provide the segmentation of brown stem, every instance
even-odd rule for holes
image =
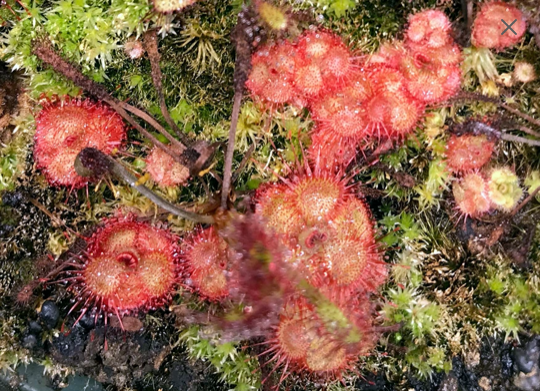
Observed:
[[[498,138],[503,140],[522,143],[527,144],[533,146],[540,146],[540,140],[534,140],[521,137],[502,132],[482,122],[476,121],[470,121],[466,124],[469,126],[476,132],[487,134],[491,134]]]
[[[526,198],[519,204],[518,204],[510,214],[510,218],[511,217],[515,216],[518,212],[540,192],[540,186],[539,186]]]
[[[501,133],[500,138],[504,140],[526,144],[533,146],[540,146],[540,140],[535,140],[529,139],[522,137],[513,135],[506,133]]]
[[[118,178],[122,180],[163,209],[179,217],[199,223],[208,224],[212,224],[214,220],[213,216],[202,215],[180,208],[166,200],[145,186],[139,183],[137,178],[113,158],[94,148],[85,148],[77,155],[75,166],[79,175],[88,176],[101,176],[105,173],[109,172],[113,174]]]
[[[245,153],[244,157],[235,171],[232,176],[231,183],[234,184],[238,178],[241,172],[246,165],[250,159],[254,151],[255,146],[253,143],[249,148],[247,152]]]
[[[184,151],[186,148],[186,146],[173,137],[156,119],[149,114],[125,102],[119,102],[124,109],[132,113],[138,117],[144,120],[158,131],[169,140],[171,144],[177,148],[179,153]]]
[[[473,15],[474,4],[472,0],[461,0],[463,17],[464,17],[466,31],[465,32],[465,36],[470,38],[473,19],[472,17]]]
[[[162,114],[169,125],[176,133],[179,138],[187,145],[189,145],[189,141],[173,120],[167,108],[164,95],[162,82],[163,78],[160,66],[159,67],[160,57],[158,49],[158,38],[156,30],[152,29],[145,33],[143,37],[143,44],[151,63],[151,71],[153,83],[157,93],[160,104],[160,107]]]
[[[540,132],[538,132],[527,127],[528,126],[519,125],[515,125],[511,127],[508,127],[508,129],[503,129],[503,131],[514,130],[518,130],[524,133],[526,133],[532,136],[540,139]]]
[[[504,109],[510,112],[515,115],[520,117],[533,124],[540,127],[540,120],[538,120],[524,113],[519,110],[512,107],[504,103],[500,102],[496,103]]]
[[[169,147],[160,141],[153,135],[139,124],[126,112],[122,106],[122,104],[115,99],[113,97],[112,100],[106,99],[102,99],[107,103],[131,125],[152,142],[156,146],[161,149],[173,158],[177,162],[191,169],[196,162],[199,155],[196,151],[185,149],[179,154]]]
[[[52,222],[56,224],[59,227],[65,227],[67,231],[68,231],[74,235],[78,235],[78,233],[74,230],[67,226],[65,222],[48,210],[45,206],[35,199],[31,198],[32,197],[27,197],[27,200],[31,203],[42,212],[50,218]]]
[[[234,96],[234,100],[228,141],[225,160],[222,191],[221,198],[221,206],[223,209],[227,209],[227,203],[229,195],[231,182],[233,158],[237,126],[243,93],[237,91]]]
[[[238,120],[245,84],[251,69],[251,57],[253,48],[254,34],[249,35],[247,30],[253,30],[249,26],[250,22],[255,16],[256,12],[252,6],[246,6],[238,15],[237,23],[232,33],[232,40],[235,45],[235,67],[233,76],[234,88],[234,100],[226,154],[225,158],[223,183],[221,197],[221,208],[226,209],[230,190],[232,173],[232,168],[235,140]]]
[[[536,119],[535,118],[524,113],[519,110],[512,107],[502,102],[498,99],[490,97],[477,93],[462,91],[457,95],[455,99],[460,100],[465,100],[482,101],[495,104],[500,107],[521,118],[535,125],[540,127],[540,120]]]

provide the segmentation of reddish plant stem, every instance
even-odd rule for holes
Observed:
[[[125,110],[130,112],[137,116],[145,121],[157,130],[168,139],[171,144],[177,148],[180,153],[186,149],[186,146],[173,137],[156,119],[149,114],[127,103],[123,102],[119,102]]]
[[[231,123],[229,132],[229,136],[225,158],[222,192],[221,195],[221,206],[223,209],[227,209],[227,203],[230,190],[232,171],[232,167],[237,126],[241,104],[242,98],[242,92],[236,92],[234,98],[233,109],[231,119]]]
[[[177,162],[189,168],[190,168],[194,165],[195,161],[188,156],[187,157],[184,153],[186,150],[185,146],[181,145],[184,148],[180,154],[176,153],[173,149],[161,142],[153,135],[139,124],[127,113],[119,102],[112,98],[112,100],[106,99],[102,99],[107,103],[125,119],[131,125],[152,142],[153,144],[161,149],[169,155]],[[164,131],[169,135],[168,132]]]
[[[533,146],[540,146],[540,140],[534,140],[521,137],[502,132],[484,123],[476,121],[472,121],[471,123],[473,126],[475,131],[486,134],[492,134],[498,138],[503,140],[522,143],[527,144]]]
[[[101,176],[106,173],[111,173],[138,191],[153,202],[158,206],[172,214],[198,223],[207,224],[212,224],[214,220],[213,216],[203,215],[183,209],[169,202],[139,182],[137,178],[122,165],[113,158],[94,148],[85,148],[78,154],[75,166],[78,174],[82,176]]]
[[[520,117],[533,124],[540,127],[540,120],[538,120],[529,115],[524,113],[519,110],[512,107],[504,103],[500,102],[496,103],[504,109],[515,115]]]
[[[188,145],[189,141],[173,120],[167,108],[164,95],[162,82],[163,78],[159,63],[161,58],[158,49],[158,38],[156,30],[154,28],[143,35],[143,44],[151,63],[151,71],[153,83],[157,93],[160,104],[160,107],[162,114],[167,122],[184,144]]]
[[[518,212],[540,192],[540,186],[539,186],[526,198],[519,204],[518,204],[510,214],[510,218],[511,217],[515,216]]]
[[[540,120],[536,119],[535,118],[524,113],[519,110],[512,107],[506,104],[495,98],[489,97],[478,93],[474,93],[463,91],[456,96],[455,100],[465,100],[482,101],[495,104],[496,105],[515,115],[520,117],[525,120],[535,125],[540,127]]]
[[[516,129],[517,130],[521,131],[528,134],[538,138],[540,139],[540,132],[537,132],[525,126],[517,126]]]
[[[234,42],[236,55],[235,62],[235,68],[233,76],[234,88],[234,97],[228,143],[225,158],[223,183],[221,197],[221,207],[226,210],[231,184],[232,168],[236,131],[245,84],[251,69],[251,58],[253,46],[253,40],[254,36],[249,36],[247,32],[249,27],[247,22],[255,13],[253,8],[244,6],[244,8],[238,15],[237,23],[232,33],[232,41]]]

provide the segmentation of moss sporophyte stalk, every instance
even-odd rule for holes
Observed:
[[[538,150],[540,146],[538,41],[540,18],[528,0],[467,2],[417,0],[406,2],[331,0],[312,2],[256,0],[246,2],[207,0],[61,0],[50,2],[8,0],[0,10],[2,34],[0,56],[17,74],[0,73],[0,190],[0,368],[14,368],[19,362],[42,361],[57,385],[65,381],[66,368],[96,378],[112,389],[288,389],[345,391],[355,389],[439,389],[439,382],[464,381],[471,390],[487,379],[494,390],[518,383],[518,371],[498,371],[497,346],[516,346],[540,331],[538,204],[540,189]]]

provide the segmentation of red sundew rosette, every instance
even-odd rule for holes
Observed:
[[[90,307],[97,306],[98,310],[119,316],[123,314],[144,311],[162,306],[168,301],[174,292],[178,279],[179,271],[177,238],[165,229],[156,227],[144,222],[138,222],[133,215],[125,217],[107,219],[103,221],[103,226],[96,231],[88,241],[88,249],[82,258],[83,264],[81,269],[77,271],[70,289],[78,293],[78,300],[84,303],[85,311]]]
[[[304,59],[298,61],[294,78],[294,87],[298,94],[305,97],[309,101],[315,99],[320,96],[325,92],[325,83],[321,69],[317,63]]]
[[[408,26],[406,32],[406,40],[408,44],[414,47],[425,48],[439,48],[448,45],[452,40],[450,36],[451,28],[451,24],[447,16],[442,12],[438,10],[427,10],[414,14],[409,17]]]
[[[304,33],[299,39],[297,47],[297,66],[295,78],[295,87],[299,93],[305,95],[309,100],[325,94],[339,89],[344,86],[354,69],[353,61],[350,51],[343,41],[340,37],[328,31],[321,30],[319,31],[309,31]]]
[[[524,14],[517,8],[513,5],[503,2],[496,1],[483,3],[473,24],[471,41],[474,46],[500,50],[513,46],[519,42],[525,33],[527,27]],[[502,23],[502,19],[508,24],[515,33],[508,29],[503,35],[503,31],[508,27]]]
[[[468,217],[476,218],[490,211],[492,207],[492,203],[489,196],[489,189],[487,180],[483,174],[477,171],[473,171],[466,174],[461,178],[458,179],[453,183],[452,190],[456,204],[456,208],[463,216]]]
[[[405,46],[412,57],[423,56],[422,62],[428,62],[437,66],[458,65],[461,60],[461,50],[454,42],[451,36],[451,24],[448,18],[443,12],[436,10],[427,10],[410,16],[409,21],[409,25],[406,32]]]
[[[356,156],[356,142],[351,143],[351,140],[336,135],[330,132],[320,131],[316,128],[313,128],[311,138],[312,142],[308,149],[307,154],[309,161],[330,171],[332,171],[341,167],[346,167],[353,161]]]
[[[286,184],[280,184],[272,183],[263,185],[257,190],[256,197],[257,202],[255,206],[257,215],[263,217],[274,232],[285,237],[296,236],[302,227],[302,222],[298,217],[298,213],[294,199],[294,197],[289,188]]]
[[[382,65],[377,66],[372,66],[368,68],[370,72],[368,72],[372,87],[373,95],[375,95],[380,92],[387,93],[385,92],[398,93],[405,91],[406,87],[406,80],[403,74],[400,70]]]
[[[311,109],[312,116],[315,121],[320,132],[342,139],[346,139],[353,144],[353,148],[356,146],[357,142],[363,139],[366,135],[366,126],[365,109],[361,100],[357,99],[346,91],[332,94],[328,94],[312,104]]]
[[[373,86],[373,93],[363,104],[365,108],[365,118],[369,121],[366,129],[366,133],[369,137],[379,139],[402,139],[409,134],[413,132],[420,119],[424,112],[424,104],[409,94],[406,87],[407,81],[400,72],[391,68],[379,65],[371,68],[370,75]]]
[[[295,267],[306,277],[309,283],[319,288],[326,287],[334,291],[348,295],[357,290],[373,290],[386,275],[384,263],[380,260],[375,243],[372,220],[367,208],[362,201],[354,199],[349,193],[344,183],[328,172],[319,170],[317,174],[297,176],[287,185],[268,186],[258,195],[256,213],[266,219],[269,227],[280,235],[281,241],[290,251],[286,263]]]
[[[66,97],[62,99],[58,98],[44,102],[43,107],[36,117],[36,126],[34,155],[38,168],[42,170],[51,185],[66,186],[77,188],[85,186],[88,182],[88,178],[81,177],[76,172],[74,166],[76,156],[83,148],[92,147],[98,149],[106,154],[111,154],[114,150],[121,148],[126,138],[125,127],[121,117],[107,106],[100,102]]]
[[[226,242],[219,236],[214,228],[201,229],[183,242],[181,255],[184,273],[183,278],[183,284],[190,289],[194,290],[202,297],[212,301],[218,301],[223,299],[229,295],[229,285],[227,279],[227,269],[229,265],[229,248]]]
[[[387,265],[381,260],[375,241],[371,214],[362,201],[351,197],[345,201],[334,213],[333,224],[324,228],[315,228],[311,231],[306,231],[304,235],[299,236],[300,243],[305,243],[296,253],[298,260],[304,257],[303,253],[307,253],[308,259],[304,263],[310,277],[309,281],[316,287],[332,294],[349,297],[355,292],[375,292],[387,279]],[[316,240],[323,235],[325,239],[323,248],[316,248]],[[310,245],[311,237],[314,237],[314,244]]]
[[[402,81],[408,93],[415,99],[425,104],[439,103],[456,94],[461,85],[461,71],[459,65],[461,55],[458,47],[454,45],[449,45],[431,50],[437,53],[426,51],[414,53],[398,42],[383,46],[378,54],[371,57],[368,64],[379,73],[386,73],[385,68],[394,69],[402,75]],[[382,77],[374,74],[374,80]]]
[[[330,379],[339,378],[345,371],[353,369],[359,356],[368,354],[375,345],[378,335],[372,324],[370,302],[364,298],[351,300],[334,297],[330,299],[322,295],[309,300],[304,297],[298,296],[291,297],[284,306],[280,316],[279,322],[271,338],[266,342],[269,346],[268,353],[273,355],[272,361],[276,361],[283,369],[282,379],[288,376],[289,372],[305,372]],[[337,328],[332,327],[332,318],[327,319],[329,306],[335,306],[343,315]],[[328,304],[322,303],[328,299]],[[331,313],[336,314],[337,310]]]
[[[417,64],[428,63],[433,65],[442,67],[451,66],[459,66],[463,59],[462,52],[459,46],[453,42],[445,46],[438,48],[423,48],[419,50],[411,50],[410,53],[414,57]]]
[[[363,200],[351,197],[341,206],[334,220],[338,236],[338,240],[344,251],[350,253],[352,259],[355,251],[360,262],[342,262],[335,265],[331,271],[332,278],[336,281],[340,281],[342,285],[368,292],[374,292],[387,280],[388,268],[385,262],[381,260],[381,255],[377,247],[375,240],[374,224],[371,212]],[[364,267],[360,266],[363,262]]]
[[[367,65],[379,71],[385,68],[397,70],[402,74],[406,89],[413,98],[425,104],[439,103],[455,95],[461,86],[461,71],[459,65],[461,61],[461,50],[450,39],[444,46],[436,47],[422,47],[418,45],[414,46],[397,41],[383,45],[378,52],[369,58]]]
[[[287,41],[282,41],[272,45],[266,45],[257,50],[252,57],[252,68],[246,84],[246,86],[256,98],[271,104],[284,104],[295,100],[296,93],[293,86],[296,63],[294,45]]]
[[[424,106],[419,102],[411,97],[408,93],[401,91],[393,93],[388,91],[377,91],[366,103],[366,116],[369,120],[366,130],[366,134],[375,139],[386,139],[399,140],[404,138],[413,132],[424,112]]]
[[[454,172],[461,173],[480,169],[490,160],[493,154],[495,144],[494,141],[488,139],[486,135],[478,135],[466,134],[461,136],[452,135],[447,144],[446,159],[449,168]]]
[[[459,66],[455,65],[439,66],[425,63],[427,64],[416,66],[410,66],[405,73],[407,80],[407,90],[416,99],[426,104],[433,104],[440,103],[454,96],[459,90],[461,86],[461,70]]]
[[[404,45],[402,41],[394,41],[390,42],[387,42],[381,45],[378,51],[372,54],[367,58],[366,67],[375,69],[381,66],[387,67],[393,69],[399,69],[401,63],[402,57],[406,56],[408,52]]]
[[[153,181],[163,186],[176,186],[185,183],[190,176],[189,169],[176,161],[168,154],[160,148],[154,147],[146,159],[146,166],[145,170],[149,173]]]
[[[451,26],[450,22],[444,13],[434,10],[427,10],[411,16],[409,22],[409,27],[406,34],[405,45],[393,51],[401,54],[394,60],[400,62],[398,67],[407,79],[407,88],[411,95],[426,104],[440,103],[457,93],[461,85],[461,71],[459,65],[462,59],[461,51],[450,36]]]
[[[326,94],[311,102],[310,108],[312,117],[316,124],[311,134],[312,144],[308,151],[311,161],[316,162],[318,166],[330,169],[348,164],[354,158],[357,145],[369,136],[366,132],[368,123],[366,116],[364,103],[372,94],[372,84],[367,73],[362,71],[355,71],[349,77],[346,83],[342,88],[331,93]]]

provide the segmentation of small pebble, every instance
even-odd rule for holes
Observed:
[[[485,377],[481,377],[479,381],[479,385],[483,390],[487,391],[491,391],[492,387],[491,386],[491,382],[488,378],[484,376]]]
[[[38,341],[37,337],[33,334],[29,334],[22,338],[22,346],[27,349],[32,349],[36,347],[38,343]]]
[[[116,317],[112,317],[110,320],[110,326],[114,328],[119,328],[123,329],[128,332],[136,332],[141,330],[144,326],[142,322],[137,318],[129,316],[124,316],[121,321]]]
[[[37,336],[38,335],[41,333],[42,329],[41,325],[36,321],[30,321],[28,327],[29,333]]]
[[[53,302],[48,300],[43,303],[39,316],[45,326],[50,329],[54,328],[57,324],[59,319],[59,311],[58,306]]]
[[[87,330],[92,330],[95,326],[95,318],[92,314],[86,313],[79,319],[78,325]]]
[[[5,205],[9,206],[14,207],[18,206],[23,199],[23,197],[22,193],[18,192],[5,192],[2,196],[2,203]]]
[[[444,379],[440,386],[438,391],[458,391],[458,386],[459,386],[457,377],[452,373],[449,373]]]
[[[524,391],[540,391],[540,377],[538,373],[538,368],[536,365],[531,372],[527,374],[521,373],[514,378],[514,384],[519,390]]]
[[[479,351],[472,351],[474,352],[469,352],[465,357],[465,361],[467,365],[471,367],[475,367],[479,365],[480,361],[480,355]]]
[[[517,366],[518,370],[524,373],[530,373],[538,362],[540,355],[540,350],[537,343],[536,339],[533,339],[526,344],[524,348],[516,348],[513,353],[516,366]]]

